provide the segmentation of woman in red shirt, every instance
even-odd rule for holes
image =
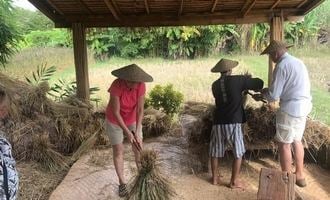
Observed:
[[[124,179],[124,161],[123,159],[124,149],[123,141],[124,133],[132,145],[132,149],[134,153],[137,167],[139,168],[140,159],[140,155],[139,151],[142,147],[142,122],[144,110],[144,101],[146,88],[144,82],[149,82],[154,81],[152,77],[135,64],[131,64],[122,68],[112,71],[112,75],[119,77],[111,85],[108,91],[110,94],[110,99],[106,111],[106,130],[113,148],[113,158],[116,171],[119,181],[119,196],[123,197],[123,196],[127,195],[126,183]]]

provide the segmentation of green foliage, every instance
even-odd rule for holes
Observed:
[[[37,85],[42,82],[47,81],[49,81],[52,75],[56,72],[56,67],[54,66],[50,66],[52,67],[47,68],[46,64],[42,64],[42,65],[37,66],[37,70],[36,72],[32,72],[32,78],[25,77],[27,82],[33,85]]]
[[[171,116],[179,112],[180,107],[183,101],[183,94],[178,91],[174,90],[172,84],[169,84],[165,86],[157,85],[150,91],[149,96],[146,100],[146,106],[151,106],[156,109],[163,111],[167,114]]]
[[[49,95],[53,97],[55,101],[62,101],[69,98],[77,96],[76,95],[77,87],[75,81],[69,81],[62,79],[58,79],[58,81],[50,88],[50,92],[48,92]],[[37,68],[36,72],[32,72],[32,78],[25,77],[26,80],[29,84],[34,85],[38,85],[42,82],[49,81],[56,71],[56,67],[55,66],[47,67],[46,64],[42,64],[44,65],[37,66]],[[95,95],[100,89],[97,87],[90,87],[89,90],[91,96]],[[95,102],[96,106],[97,106],[101,99],[95,97],[91,97],[89,101]]]
[[[76,96],[77,86],[76,81],[69,81],[62,79],[58,79],[57,83],[54,84],[51,88],[49,94],[51,96],[55,99],[54,100],[59,102]],[[101,89],[97,88],[99,87],[91,87],[90,89],[89,87],[90,96],[92,96]],[[98,105],[98,103],[102,100],[99,98],[93,97],[89,99],[96,104],[97,107]]]
[[[24,37],[25,41],[25,47],[65,47],[72,46],[72,42],[71,35],[67,30],[63,29],[51,29],[53,30],[41,31],[32,31]]]
[[[52,21],[39,11],[32,11],[17,7],[13,10],[13,18],[16,24],[18,30],[22,35],[26,35],[32,31],[46,31],[51,30],[54,28],[54,24]]]
[[[58,79],[58,82],[53,85],[49,94],[53,97],[54,97],[55,101],[62,101],[67,98],[70,97],[75,96],[76,92],[76,82],[74,81],[69,81],[62,79]]]
[[[20,37],[18,33],[14,24],[14,22],[12,19],[12,11],[13,9],[11,5],[12,5],[12,1],[10,0],[0,0],[0,65],[4,65],[15,51],[16,49],[17,41]]]

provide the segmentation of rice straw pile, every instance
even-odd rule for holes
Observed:
[[[256,149],[274,149],[276,146],[274,142],[274,138],[276,131],[276,112],[267,105],[263,105],[259,108],[247,106],[246,111],[247,122],[244,126],[244,140],[247,148],[251,150]],[[182,113],[194,115],[197,119],[189,133],[189,143],[195,148],[208,145],[212,127],[212,114],[215,107],[213,105],[202,103],[199,104],[195,102],[196,103],[187,103],[185,107],[186,110]],[[330,130],[329,126],[308,118],[304,135],[308,147],[318,150],[323,145],[330,145]]]
[[[5,119],[1,121],[2,125],[0,130],[4,132],[6,138],[11,142],[13,149],[13,153],[16,160],[35,161],[39,163],[46,169],[52,171],[56,171],[66,169],[81,155],[97,143],[103,144],[107,144],[108,141],[102,136],[104,120],[99,118],[93,114],[92,106],[73,97],[69,98],[62,102],[58,103],[48,99],[46,95],[50,88],[47,82],[42,82],[37,86],[33,86],[21,81],[12,79],[5,75],[0,73],[0,88],[6,92],[10,101],[9,110],[9,116]],[[71,158],[72,154],[76,156]]]
[[[127,199],[130,200],[168,200],[175,195],[174,189],[172,188],[168,179],[160,172],[159,167],[157,161],[157,153],[152,150],[143,150],[141,153],[141,168],[138,173],[138,174],[133,180],[129,188],[129,193]]]
[[[171,127],[171,118],[165,113],[159,110],[154,109],[150,107],[146,109],[145,108],[144,116],[142,124],[143,124],[143,134],[145,138],[154,137],[164,135],[168,133]]]

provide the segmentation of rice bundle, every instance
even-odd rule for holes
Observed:
[[[163,176],[159,169],[157,162],[157,155],[155,151],[149,150],[143,150],[141,153],[141,167],[137,176],[135,177],[130,185],[129,192],[127,199],[130,200],[167,200],[176,194],[173,189],[170,185],[169,179],[168,181],[165,176]]]
[[[247,123],[244,124],[244,142],[248,150],[265,149],[274,150],[276,147],[274,137],[276,133],[276,112],[267,105],[263,105],[260,107],[247,107],[246,112]],[[194,103],[193,106],[187,107],[187,110],[183,112],[187,114],[193,113],[191,114],[197,117],[197,119],[188,130],[188,140],[191,153],[198,155],[199,162],[202,164],[202,171],[209,169],[206,164],[208,160],[208,148],[212,127],[212,114],[215,106],[210,105],[206,108],[205,104],[198,105],[198,103]],[[330,127],[317,121],[308,118],[304,135],[304,145],[316,152],[324,146],[330,146]],[[195,109],[191,109],[191,107],[196,108],[200,108],[200,110]]]
[[[145,138],[152,137],[156,137],[168,133],[171,127],[171,118],[165,113],[159,110],[154,109],[150,107],[145,110],[142,125],[143,123],[143,134]]]
[[[245,125],[244,138],[246,143],[263,143],[268,142],[268,143],[272,141],[276,133],[276,115],[274,111],[268,106],[264,105],[259,108],[247,107],[245,111],[247,120],[247,122]]]
[[[12,143],[14,157],[18,160],[30,160],[38,162],[47,169],[53,171],[61,169],[66,169],[68,165],[89,149],[96,143],[100,141],[104,144],[108,142],[104,138],[98,139],[102,134],[104,130],[103,125],[103,117],[101,120],[97,115],[93,115],[91,106],[78,100],[74,100],[74,96],[66,102],[54,102],[46,97],[49,90],[49,86],[47,82],[42,82],[37,86],[33,86],[21,81],[12,79],[5,75],[0,73],[0,88],[6,92],[10,102],[9,109],[9,115],[7,119],[0,120],[4,124],[0,128],[5,134],[5,137]],[[70,160],[65,157],[71,156],[76,155]],[[95,131],[100,133],[95,135]],[[78,149],[78,153],[74,154]]]

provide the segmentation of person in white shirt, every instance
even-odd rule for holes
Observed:
[[[291,145],[293,145],[296,169],[295,171],[296,177],[296,184],[301,187],[306,187],[306,182],[303,173],[304,148],[301,142],[305,128],[307,116],[310,112],[312,108],[310,89],[310,82],[307,69],[303,62],[290,54],[287,51],[288,46],[279,41],[273,40],[261,54],[269,54],[272,61],[276,63],[273,75],[273,79],[271,85],[267,88],[263,89],[262,94],[269,102],[279,101],[280,107],[276,115],[276,134],[275,139],[278,143],[280,158],[280,164],[283,171],[291,172],[292,155],[291,152]]]

